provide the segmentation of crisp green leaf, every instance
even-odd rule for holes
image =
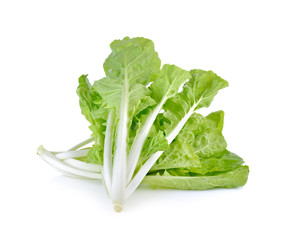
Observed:
[[[210,174],[220,172],[226,172],[241,166],[244,162],[242,158],[235,154],[227,150],[224,151],[224,152],[218,155],[213,156],[206,158],[200,158],[200,160],[201,166],[197,168],[192,168],[191,167],[190,172],[201,174]]]
[[[225,150],[227,145],[226,142],[218,128],[218,120],[210,119],[210,113],[207,117],[194,113],[188,120],[182,130],[171,144],[169,148],[164,152],[151,169],[150,172],[164,169],[172,169],[183,168],[185,172],[186,170],[202,174],[218,171],[227,171],[236,166],[240,166],[244,161],[236,155]],[[211,116],[218,114],[215,113],[211,115]]]
[[[194,80],[194,81],[189,82],[191,83],[186,87],[185,91],[185,95],[187,95],[189,99],[194,96],[194,101],[198,103],[196,109],[197,110],[204,107],[209,107],[209,106],[213,100],[214,96],[218,93],[218,91],[226,87],[228,87],[228,82],[223,79],[213,72],[211,71],[207,71],[196,69],[190,71],[191,74]]]
[[[165,127],[166,135],[170,134],[187,114],[191,115],[194,111],[199,109],[203,107],[208,107],[219,90],[228,86],[228,83],[224,80],[211,71],[195,70],[190,71],[192,77],[184,86],[182,92],[167,100],[166,104],[163,107],[165,111],[164,115],[165,119],[164,122]]]
[[[218,123],[215,121],[207,117],[203,117],[201,114],[194,113],[188,120],[183,128],[176,138],[177,139],[183,138],[193,147],[193,151],[200,157],[209,157],[218,154],[222,152],[227,148],[227,144],[221,132],[218,128]]]
[[[221,131],[223,130],[224,120],[224,113],[221,109],[220,111],[213,112],[208,115],[207,118],[211,120],[216,124],[217,128]]]
[[[124,190],[126,186],[127,170],[127,162],[130,138],[129,134],[134,115],[140,111],[139,106],[151,96],[151,90],[146,86],[155,79],[159,72],[160,68],[160,61],[157,53],[154,49],[154,45],[151,40],[143,38],[129,38],[127,37],[122,40],[116,40],[110,44],[112,52],[106,60],[104,64],[104,68],[106,76],[102,79],[95,82],[93,87],[102,99],[102,105],[107,109],[115,113],[114,121],[116,126],[109,134],[115,137],[112,142],[110,138],[105,140],[108,144],[105,145],[105,162],[109,163],[110,167],[105,171],[109,182],[108,186],[113,201],[121,203],[124,201]],[[109,148],[113,144],[115,151],[111,152],[113,148]]]
[[[227,146],[227,144],[221,132],[216,128],[207,128],[203,130],[196,136],[196,137],[192,144],[193,147],[196,154],[200,157],[209,157],[217,154],[225,150]]]
[[[101,104],[102,100],[100,96],[94,91],[86,75],[82,75],[79,79],[79,85],[77,89],[77,94],[79,97],[79,101],[82,113],[91,124],[90,129],[93,133],[93,137],[95,138],[97,143],[103,148],[104,142],[105,123],[106,121],[108,112],[103,108]]]
[[[158,148],[154,148],[154,151],[150,151],[151,155],[157,152],[166,150],[166,147],[163,147],[168,141],[163,134],[161,134],[162,138],[150,138],[149,135],[153,128],[155,130],[156,119],[159,113],[162,109],[163,105],[167,99],[172,97],[178,92],[180,87],[190,78],[189,72],[185,71],[174,65],[169,65],[167,64],[162,67],[157,77],[153,82],[150,87],[152,91],[152,98],[156,101],[157,105],[152,108],[151,107],[143,110],[140,117],[135,117],[133,120],[133,125],[135,130],[135,134],[133,133],[135,137],[133,141],[131,141],[131,135],[129,141],[130,146],[129,150],[128,161],[128,167],[129,171],[128,176],[129,182],[133,174],[133,169],[136,169],[143,161],[143,157],[147,155],[141,151],[147,152],[146,145],[150,146],[155,145],[160,145],[160,151]],[[135,120],[140,119],[136,124]],[[160,140],[159,144],[156,140]]]
[[[189,190],[204,190],[214,188],[233,188],[243,186],[247,181],[249,170],[248,166],[241,166],[237,168],[228,172],[223,173],[219,173],[215,175],[209,176],[203,176],[187,175],[188,173],[184,176],[182,171],[178,170],[179,172],[178,176],[172,171],[171,173],[168,171],[152,173],[153,174],[147,175],[142,182],[149,185],[153,188],[169,188]]]
[[[191,77],[190,73],[174,65],[164,64],[158,76],[154,81],[150,87],[152,91],[152,96],[158,103],[162,101],[163,99],[167,99],[172,97],[176,95],[178,93],[179,89],[186,81],[188,79]]]
[[[125,38],[122,40],[116,40],[111,45],[112,52],[106,60],[104,64],[104,68],[106,75],[106,77],[95,82],[93,86],[94,88],[103,99],[103,103],[106,108],[115,108],[118,115],[123,101],[128,101],[128,115],[131,117],[137,110],[143,98],[147,98],[151,95],[151,91],[145,86],[155,79],[159,71],[160,63],[157,52],[155,52],[153,42],[150,40],[142,38]]]
[[[135,111],[135,116],[133,117],[137,118],[135,119],[141,121],[140,118],[148,115],[148,109],[150,112],[155,105],[156,105],[156,101],[149,96],[142,98],[140,103]]]
[[[103,163],[103,151],[100,145],[96,144],[94,144],[92,148],[89,151],[85,160],[88,163],[100,164],[101,166]]]
[[[79,79],[79,85],[77,89],[77,93],[79,97],[79,101],[82,113],[90,123],[94,125],[95,124],[95,120],[92,113],[96,105],[94,104],[94,100],[95,100],[92,95],[91,85],[87,77],[87,75],[81,75]]]
[[[143,148],[143,149],[140,156],[140,160],[139,160],[141,163],[148,159],[151,155],[158,151],[166,151],[164,150],[168,149],[168,143],[162,131],[159,131],[155,134],[149,134],[149,135],[145,141]]]
[[[161,62],[156,51],[154,49],[154,45],[152,41],[148,39],[138,37],[134,38],[125,37],[123,40],[116,40],[112,42],[110,46],[112,50],[112,52],[106,60],[104,64],[104,69],[107,77],[124,79],[125,78],[129,79],[130,83],[139,83],[143,85],[146,85],[154,79],[158,73],[160,69]]]
[[[183,168],[187,169],[194,168],[199,168],[200,166],[200,161],[198,157],[194,152],[192,147],[187,141],[182,138],[178,140],[171,143],[169,148],[164,152],[151,169],[150,172],[159,170],[164,169]]]
[[[136,113],[133,120],[133,129],[134,133],[130,133],[130,137],[132,136],[136,136],[141,128],[144,124],[150,122],[147,118],[151,118],[151,123],[156,122],[156,118],[159,112],[162,108],[163,103],[169,98],[173,97],[174,95],[178,93],[179,88],[191,77],[188,71],[186,71],[174,65],[164,64],[157,77],[150,86],[150,90],[152,91],[151,97],[143,98],[138,108],[135,112]],[[153,131],[150,129],[149,134]],[[153,124],[151,128],[155,128]],[[137,139],[141,141],[145,139]]]

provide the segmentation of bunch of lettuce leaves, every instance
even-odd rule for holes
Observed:
[[[161,62],[151,40],[143,38],[126,38],[113,41],[110,46],[112,51],[103,65],[106,76],[91,85],[86,74],[80,77],[77,92],[82,113],[89,122],[94,143],[85,156],[81,156],[78,160],[91,164],[98,165],[108,193],[112,200],[116,210],[121,210],[123,202],[134,192],[141,182],[149,185],[154,188],[168,188],[201,190],[213,188],[232,188],[243,186],[247,181],[249,170],[242,158],[227,149],[227,142],[222,134],[224,119],[224,111],[213,112],[206,116],[199,115],[200,109],[208,107],[219,90],[228,86],[228,82],[223,79],[213,72],[196,69],[186,71],[174,65],[165,64],[161,67]]]

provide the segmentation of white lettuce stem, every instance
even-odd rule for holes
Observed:
[[[112,148],[113,140],[112,136],[113,136],[112,126],[114,122],[114,112],[112,109],[109,114],[107,124],[105,136],[104,149],[104,153],[103,172],[103,176],[105,180],[106,186],[106,187],[108,190],[108,192],[111,192],[112,180]]]
[[[149,158],[140,169],[128,185],[125,190],[125,199],[127,199],[136,189],[140,184],[154,164],[161,155],[162,155],[163,151],[158,151],[149,157]],[[166,138],[168,140],[168,144],[170,144],[175,138],[181,130],[186,122],[193,113],[197,105],[198,104],[196,104],[192,106],[188,112],[178,124]]]
[[[56,169],[64,174],[72,176],[82,177],[86,177],[92,179],[99,179],[99,173],[93,172],[88,172],[75,167],[69,165],[63,161],[56,157],[42,146],[40,146],[37,151],[37,153],[41,158],[52,166]]]
[[[70,151],[62,152],[55,154],[56,157],[60,159],[66,159],[71,158],[84,157],[86,156],[89,150],[90,149],[82,149],[84,150],[80,150]]]
[[[147,119],[135,138],[130,150],[128,157],[127,175],[126,184],[130,184],[128,183],[130,182],[138,162],[144,143],[151,128],[164,103],[165,99],[165,97],[155,108],[150,114]]]
[[[78,149],[94,141],[95,139],[92,137],[76,145],[68,150],[69,151],[73,151]]]
[[[130,197],[130,195],[134,192],[145,177],[153,165],[161,155],[164,152],[162,151],[158,151],[149,157],[149,158],[140,169],[128,185],[125,190],[125,200]]]
[[[128,82],[127,73],[125,70],[125,76],[122,94],[121,104],[120,108],[119,121],[117,129],[117,134],[115,143],[116,145],[113,161],[112,183],[111,194],[112,201],[114,205],[114,209],[119,212],[121,208],[122,210],[122,206],[124,199],[124,192],[126,177],[127,152],[127,137],[128,131],[127,127],[128,121],[128,101],[129,97],[128,88]]]
[[[62,160],[56,157],[42,146],[40,146],[37,151],[37,154],[44,160],[57,170],[63,174],[70,177],[81,178],[85,179],[98,180],[103,180],[103,182],[109,195],[110,195],[109,189],[108,189],[106,184],[105,179],[102,178],[102,166],[100,165],[85,163],[75,159],[70,159]]]
[[[70,166],[76,168],[80,169],[81,170],[92,172],[101,173],[101,165],[98,164],[88,163],[75,159],[64,159],[66,160],[61,160]]]

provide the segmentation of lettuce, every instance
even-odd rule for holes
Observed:
[[[174,65],[164,64],[161,68],[161,62],[151,40],[143,38],[127,38],[113,41],[110,46],[112,51],[104,63],[105,77],[96,81],[91,85],[86,74],[80,77],[77,92],[82,113],[89,122],[93,137],[63,153],[50,152],[41,147],[37,150],[40,156],[59,170],[71,176],[82,177],[94,179],[102,178],[116,211],[120,211],[124,203],[142,182],[154,187],[162,187],[182,189],[195,189],[200,190],[218,187],[229,188],[242,186],[246,183],[249,171],[248,167],[243,165],[243,159],[227,150],[227,144],[222,133],[224,118],[224,111],[214,112],[205,117],[197,113],[201,108],[208,107],[219,90],[228,86],[228,82],[223,79],[213,72],[196,69],[189,71],[184,70]],[[93,146],[81,149],[87,144],[94,141]]]

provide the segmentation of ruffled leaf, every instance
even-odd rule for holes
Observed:
[[[228,82],[224,80],[211,71],[195,70],[190,71],[192,77],[189,82],[186,83],[183,88],[183,91],[167,101],[164,107],[165,113],[164,112],[165,121],[164,119],[165,125],[166,135],[168,136],[179,124],[186,116],[191,116],[194,111],[199,109],[203,107],[208,107],[219,90],[228,86]]]
[[[191,145],[186,141],[182,138],[179,140],[175,141],[170,144],[170,146],[161,156],[150,170],[150,172],[165,169],[183,168],[185,169],[196,168],[200,167],[200,162],[199,157],[195,154]]]

